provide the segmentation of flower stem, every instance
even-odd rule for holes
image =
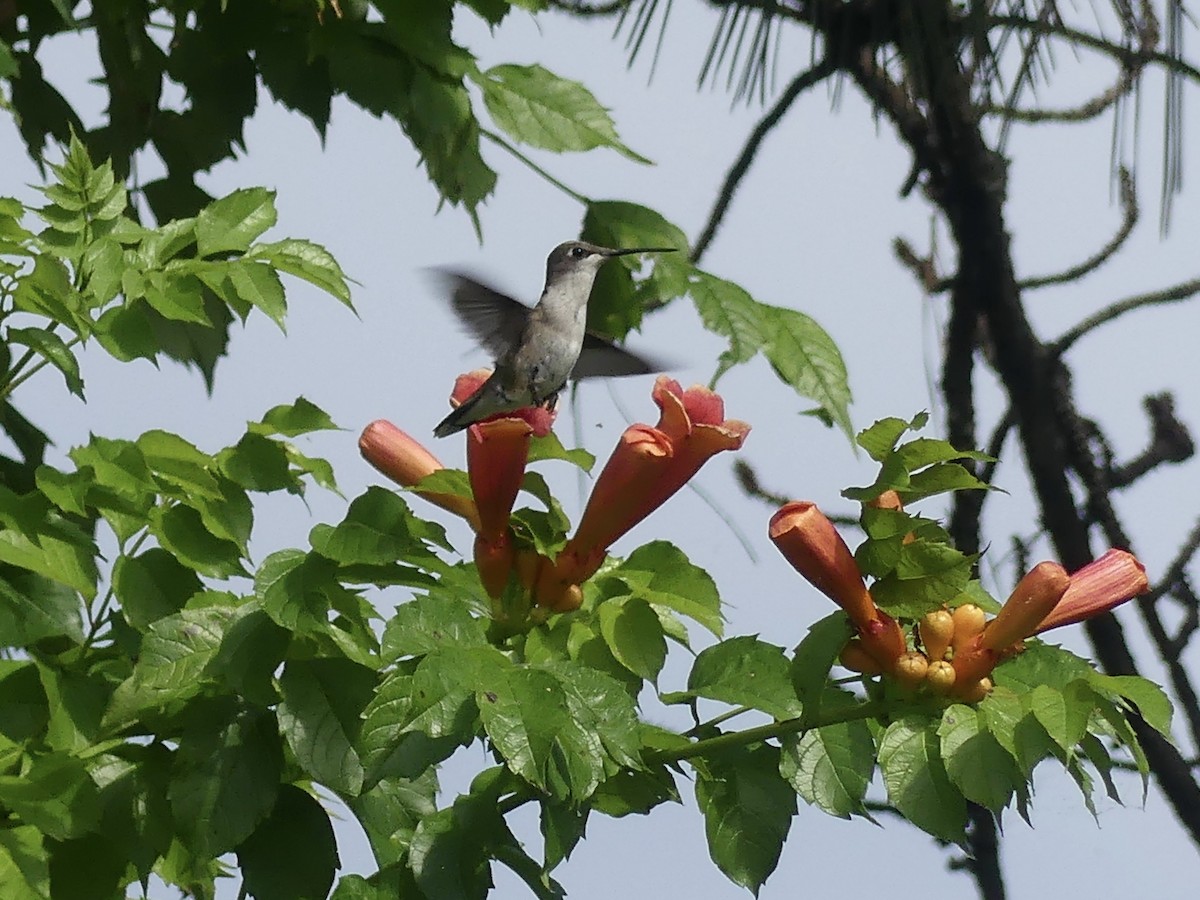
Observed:
[[[648,751],[642,755],[646,763],[666,763],[702,756],[715,751],[742,746],[771,738],[780,737],[830,725],[876,717],[883,712],[883,705],[876,702],[868,702],[811,719],[803,716],[700,740],[682,748]]]

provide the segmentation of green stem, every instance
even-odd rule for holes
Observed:
[[[712,752],[797,733],[830,725],[877,717],[884,711],[883,705],[876,702],[869,702],[811,720],[803,716],[697,741],[685,747],[667,750],[650,751],[642,755],[647,763],[659,763],[672,762],[702,756]]]
[[[482,135],[507,151],[553,185],[583,205],[588,206],[591,202],[589,198],[575,191],[559,180],[499,135],[486,129],[481,129]]]
[[[728,720],[749,711],[754,708],[746,706],[740,706],[723,713],[706,722],[701,723],[688,730],[685,734],[690,735],[695,735],[712,728],[714,728]]]

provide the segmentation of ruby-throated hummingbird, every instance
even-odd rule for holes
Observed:
[[[552,408],[568,378],[641,374],[651,371],[650,363],[586,330],[587,305],[596,276],[602,264],[612,257],[636,253],[669,252],[676,248],[646,248],[612,249],[581,241],[568,241],[555,248],[547,258],[546,281],[540,300],[533,309],[460,273],[442,272],[449,285],[452,309],[479,342],[495,356],[494,374],[433,430],[436,437],[445,437],[489,416],[539,404]]]

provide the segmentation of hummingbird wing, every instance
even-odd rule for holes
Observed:
[[[582,351],[570,378],[577,379],[596,377],[616,377],[645,374],[666,369],[670,367],[658,359],[640,356],[619,347],[607,339],[590,331],[585,334]]]
[[[519,342],[531,309],[520,302],[462,273],[438,269],[437,274],[447,289],[452,310],[477,342],[498,359]]]

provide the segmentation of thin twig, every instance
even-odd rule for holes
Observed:
[[[1118,302],[1088,317],[1065,333],[1050,345],[1051,351],[1057,355],[1062,355],[1076,342],[1089,332],[1129,312],[1148,306],[1177,302],[1187,299],[1200,292],[1200,277],[1157,291],[1135,296]]]
[[[715,236],[717,230],[722,222],[738,186],[747,173],[764,139],[780,121],[801,93],[836,71],[836,65],[827,57],[795,78],[783,92],[772,107],[753,129],[736,161],[730,169],[718,194],[717,200],[705,226],[691,251],[691,262],[698,262]]]
[[[1137,204],[1134,182],[1129,170],[1122,166],[1119,170],[1119,199],[1124,214],[1120,227],[1110,240],[1097,252],[1080,263],[1059,273],[1021,280],[1017,283],[1022,290],[1031,289],[1074,281],[1079,279],[1093,271],[1109,260],[1120,248],[1132,232],[1138,220],[1139,211]]]

